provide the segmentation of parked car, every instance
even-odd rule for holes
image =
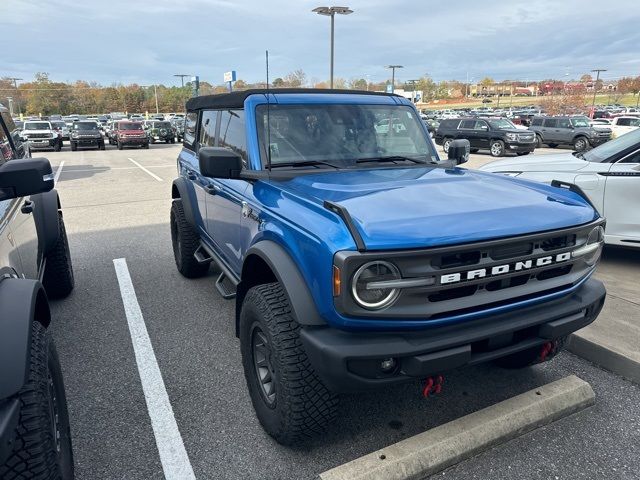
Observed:
[[[60,136],[63,141],[70,139],[70,132],[68,127],[66,123],[62,120],[54,120],[50,122],[52,127]]]
[[[74,122],[72,130],[70,143],[72,151],[76,151],[80,147],[94,147],[100,150],[105,150],[105,144],[104,139],[96,121],[87,121],[78,121]]]
[[[30,150],[51,149],[55,151],[60,151],[62,147],[62,137],[53,128],[49,121],[43,121],[39,120],[35,121],[29,120],[24,123],[22,132],[21,133],[23,140],[28,140]]]
[[[145,129],[149,138],[152,143],[164,141],[166,143],[175,143],[176,134],[173,127],[169,121],[150,120],[144,123]]]
[[[435,143],[442,146],[446,154],[452,142],[457,139],[468,139],[471,146],[471,152],[476,152],[482,149],[487,149],[493,157],[503,157],[507,152],[512,152],[518,155],[526,155],[534,151],[536,146],[535,137],[533,133],[527,130],[520,130],[508,120],[503,118],[463,118],[442,120],[434,136]]]
[[[59,198],[55,190],[51,165],[46,158],[31,158],[6,109],[0,105],[0,210],[3,220],[0,224],[0,371],[0,479],[72,479],[74,469],[69,420],[63,378],[54,343],[48,328],[52,320],[47,298],[63,297],[69,294],[74,284],[71,260]]]
[[[640,209],[636,208],[640,203],[640,128],[635,130],[588,151],[541,156],[529,159],[507,159],[483,165],[480,170],[505,174],[548,183],[559,180],[574,184],[581,188],[601,214],[607,218],[605,243],[640,248]]]
[[[178,142],[182,142],[184,135],[184,120],[183,118],[178,116],[174,116],[171,121],[171,124],[174,130],[176,138]]]
[[[125,120],[114,121],[113,130],[110,137],[110,143],[112,142],[117,145],[117,149],[121,150],[125,147],[132,146],[139,146],[146,149],[149,149],[149,138],[146,133],[141,122],[134,122]]]
[[[611,136],[611,129],[603,128],[595,128],[591,126],[590,119],[584,116],[556,116],[552,117],[533,117],[531,124],[530,129],[535,132],[539,148],[545,144],[552,148],[562,145],[572,145],[575,151],[583,151],[590,147],[594,147],[603,143],[609,140]]]
[[[177,271],[189,278],[205,275],[213,262],[221,272],[215,285],[222,297],[235,300],[235,313],[230,320],[238,337],[244,373],[254,410],[264,429],[280,443],[295,444],[322,431],[335,417],[339,393],[369,390],[430,377],[423,387],[428,393],[446,370],[492,360],[506,367],[521,368],[551,358],[562,349],[567,335],[594,321],[602,307],[606,293],[603,284],[592,276],[601,252],[604,218],[577,192],[459,167],[469,156],[469,140],[454,140],[449,146],[448,160],[441,161],[411,100],[383,93],[256,89],[226,94],[194,97],[187,102],[184,143],[178,158],[179,177],[173,181],[170,230]],[[397,119],[405,128],[377,130],[376,119]]]
[[[611,138],[616,138],[639,128],[640,128],[640,117],[636,116],[619,116],[611,119],[610,124],[611,134]]]

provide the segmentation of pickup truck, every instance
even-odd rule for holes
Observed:
[[[55,130],[49,121],[35,120],[33,121],[25,121],[23,127],[21,134],[23,141],[29,141],[29,150],[34,150],[51,149],[55,151],[60,151],[63,145],[62,134]]]
[[[622,116],[618,117],[614,117],[611,121],[609,125],[612,132],[611,137],[616,138],[620,136],[640,128],[640,116]]]
[[[447,159],[440,159],[424,123],[411,101],[392,94],[300,89],[254,90],[191,98],[187,103],[183,147],[178,157],[178,178],[173,180],[170,231],[177,270],[187,278],[206,276],[212,263],[218,277],[214,285],[223,298],[235,300],[234,323],[249,395],[262,427],[282,444],[295,444],[325,429],[335,417],[339,394],[373,389],[413,380],[424,380],[423,393],[440,389],[443,371],[491,361],[507,368],[522,368],[550,359],[561,350],[568,334],[594,322],[606,298],[603,284],[592,277],[602,250],[605,221],[575,186],[563,183],[548,185],[459,167],[469,158],[469,140],[461,139],[450,142]]]

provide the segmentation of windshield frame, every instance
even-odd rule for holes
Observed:
[[[25,121],[25,123],[23,127],[24,130],[51,130],[52,128],[50,122],[46,121]],[[40,125],[39,127],[35,127],[31,126],[32,127],[27,128],[28,125]]]
[[[374,155],[370,152],[362,152],[362,156],[355,156],[351,158],[334,158],[330,156],[314,159],[303,157],[298,162],[310,164],[315,163],[319,166],[331,164],[336,164],[337,168],[343,170],[382,168],[406,168],[431,166],[435,163],[440,163],[440,159],[431,139],[426,126],[412,105],[402,104],[372,103],[366,102],[360,103],[348,101],[342,102],[303,102],[284,102],[271,105],[271,113],[274,109],[328,107],[361,107],[366,108],[393,109],[391,116],[394,120],[403,112],[410,114],[410,120],[416,127],[415,133],[419,133],[423,140],[426,153],[388,152]],[[263,113],[267,106],[266,102],[255,103],[253,119],[258,153],[259,169],[253,171],[266,171],[268,164],[267,154],[263,136],[267,133],[261,131],[265,129],[260,124],[263,119]],[[398,157],[396,161],[400,162],[399,157],[409,157],[419,161],[419,163],[398,163],[383,161],[379,163],[371,162],[358,163],[357,160],[375,157],[386,158],[384,157]],[[296,171],[307,170],[322,171],[312,165],[307,168],[291,166],[287,167],[283,166],[277,170]],[[292,160],[285,157],[280,163],[287,164]],[[278,164],[272,160],[271,167]],[[378,125],[380,120],[376,120],[373,125]]]
[[[487,119],[485,117],[485,121],[487,121],[494,130],[514,130],[518,128],[509,119],[505,118],[501,118]],[[508,128],[503,128],[497,125],[500,123],[506,123],[509,125]]]
[[[602,144],[592,149],[582,153],[580,157],[582,160],[593,163],[613,163],[636,149],[640,148],[640,128],[634,130]],[[600,156],[600,152],[607,152],[613,145],[616,150],[607,156]],[[619,145],[623,145],[622,148],[618,148]]]
[[[574,117],[570,118],[570,123],[572,127],[577,128],[589,128],[591,127],[590,120],[588,117],[584,116],[577,116],[579,117]],[[585,125],[578,125],[574,122],[580,121],[583,121],[584,120]]]
[[[74,131],[83,130],[99,130],[97,122],[93,121],[76,121],[78,122],[74,122],[73,127],[72,127]],[[87,124],[91,124],[96,127],[94,128],[87,128]]]

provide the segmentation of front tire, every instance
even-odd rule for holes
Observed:
[[[59,237],[56,243],[46,255],[45,271],[43,278],[43,285],[47,293],[50,298],[63,298],[69,295],[74,287],[74,276],[68,240],[62,214],[58,211],[58,221]]]
[[[118,140],[117,143],[117,148],[118,150],[122,150],[123,149],[123,145],[122,145],[121,141]]]
[[[504,156],[505,152],[505,149],[504,142],[500,140],[495,140],[491,142],[490,146],[490,150],[491,156],[496,157],[500,157]]]
[[[70,143],[71,151],[77,151],[77,144],[73,142]]]
[[[292,316],[290,304],[283,288],[278,282],[251,287],[244,299],[240,316],[239,335],[244,372],[250,396],[257,416],[265,431],[280,443],[286,445],[293,445],[310,438],[324,431],[335,418],[339,398],[327,389],[311,366],[299,336],[300,326]]]
[[[170,223],[171,235],[174,257],[178,271],[184,276],[188,278],[195,278],[200,277],[207,273],[209,266],[207,263],[202,264],[197,261],[194,255],[200,244],[200,238],[197,232],[193,226],[187,222],[184,212],[184,208],[181,199],[175,199],[172,203],[170,215]]]
[[[573,146],[575,151],[581,152],[587,149],[588,145],[588,140],[584,137],[578,137],[573,141]]]
[[[72,480],[74,476],[73,457],[68,412],[62,374],[54,343],[47,331],[39,322],[33,321],[32,328],[29,374],[26,384],[18,394],[20,402],[20,414],[12,451],[4,464],[0,466],[0,479],[31,479]]]

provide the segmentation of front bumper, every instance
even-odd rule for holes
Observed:
[[[515,152],[519,153],[522,152],[533,152],[536,147],[536,142],[528,143],[510,142],[506,142],[505,145],[507,151]]]
[[[149,138],[145,136],[146,137],[121,137],[118,139],[122,145],[141,145],[148,144],[149,142]]]
[[[599,136],[595,137],[589,137],[588,140],[589,144],[593,147],[600,145],[604,143],[605,143],[611,139],[611,136]]]
[[[50,139],[29,139],[29,147],[31,150],[46,149],[50,149],[54,148],[58,142],[58,138],[52,138]]]
[[[373,333],[353,333],[326,327],[308,327],[301,330],[301,338],[311,364],[328,387],[336,392],[353,392],[402,382],[415,378],[422,378],[456,368],[486,362],[563,337],[593,322],[603,306],[606,292],[603,283],[594,279],[589,279],[578,289],[566,296],[544,303],[464,323],[439,327],[417,332]],[[395,359],[397,367],[391,372],[385,373],[380,368],[381,361],[390,358]]]
[[[71,142],[75,144],[79,147],[98,147],[104,143],[104,139],[101,137],[95,137],[93,138],[71,138]]]

